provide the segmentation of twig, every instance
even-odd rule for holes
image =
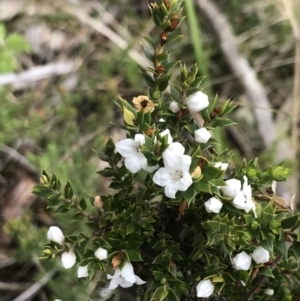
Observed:
[[[228,62],[236,76],[240,81],[246,92],[249,101],[255,106],[254,113],[256,117],[259,133],[266,148],[270,147],[275,138],[275,131],[272,119],[272,114],[268,109],[271,107],[268,100],[265,92],[261,84],[258,80],[255,72],[244,57],[240,53],[233,33],[227,21],[224,16],[215,5],[211,1],[203,0],[197,0],[198,5],[205,14],[211,23],[220,40],[222,50]],[[255,107],[257,106],[261,106],[268,110],[261,110]]]
[[[63,5],[61,4],[53,3],[56,7],[73,16],[77,18],[81,23],[89,26],[107,38],[120,48],[125,50],[128,49],[128,55],[138,64],[142,67],[145,68],[149,66],[147,59],[134,49],[130,49],[130,45],[120,36],[100,21],[95,19],[91,17],[83,11],[78,8],[72,6],[65,3]]]
[[[31,283],[7,283],[0,281],[0,290],[7,291],[18,291],[26,289],[33,284]]]
[[[0,142],[0,152],[2,152],[6,153],[9,157],[17,162],[22,165],[24,169],[31,173],[36,174],[38,174],[38,172],[36,169],[24,156],[14,149],[4,144],[1,144]]]
[[[61,75],[67,74],[73,71],[75,65],[73,61],[68,61],[53,63],[51,63],[43,66],[39,66],[33,67],[26,71],[18,73],[19,74],[13,73],[2,75],[0,75],[0,86],[5,85],[12,84],[13,90],[21,90],[27,87],[29,83],[56,76]]]
[[[50,271],[40,279],[40,281],[36,283],[31,286],[24,292],[16,298],[11,301],[24,301],[31,297],[33,297],[47,282],[51,279],[52,279],[56,272],[57,271]]]

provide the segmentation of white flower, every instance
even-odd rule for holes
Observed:
[[[139,285],[141,285],[145,283],[147,283],[134,274],[132,263],[126,262],[122,269],[122,271],[118,266],[115,270],[115,272],[113,276],[109,275],[108,274],[106,278],[111,279],[108,289],[111,290],[115,289],[119,285],[124,288],[130,287],[135,283]]]
[[[159,121],[160,122],[166,122],[164,118],[160,118]]]
[[[47,234],[47,239],[50,240],[51,240],[60,244],[63,244],[65,237],[63,233],[59,227],[55,226],[51,226],[48,231]]]
[[[200,91],[190,95],[189,95],[186,101],[186,104],[190,112],[198,112],[202,110],[207,108],[209,105],[208,96],[202,92]]]
[[[180,108],[177,102],[176,101],[172,101],[169,105],[169,109],[171,112],[175,114],[179,112],[180,110]]]
[[[69,269],[69,268],[73,267],[76,261],[76,257],[75,253],[71,250],[68,252],[66,251],[62,253],[61,257],[61,261],[62,265],[65,269]]]
[[[78,278],[87,277],[88,277],[88,265],[84,266],[79,266],[77,270],[77,274]]]
[[[211,280],[209,279],[205,279],[207,280],[201,280],[196,287],[197,293],[197,297],[200,298],[207,298],[209,297],[213,294],[214,290],[214,286]]]
[[[251,266],[251,256],[249,256],[246,252],[242,251],[244,252],[239,253],[233,258],[232,263],[234,268],[238,270],[249,270]]]
[[[223,203],[221,201],[214,197],[213,197],[204,203],[206,211],[209,213],[219,213],[223,205]]]
[[[105,260],[107,257],[107,250],[100,247],[94,252],[95,257],[99,259],[100,260]]]
[[[228,167],[229,164],[227,163],[218,162],[216,163],[215,163],[214,167],[219,168],[224,171],[226,171]]]
[[[252,192],[251,185],[248,185],[248,180],[246,176],[244,176],[243,190],[240,190],[234,198],[232,205],[238,209],[244,210],[245,212],[249,212],[252,208],[254,212],[256,217],[255,209],[255,205],[253,201],[252,200]]]
[[[199,130],[194,131],[195,141],[199,143],[207,143],[210,138],[211,138],[211,134],[210,133],[207,129],[203,127],[204,128],[197,129]]]
[[[158,168],[156,167],[148,167],[147,164],[147,160],[145,156],[141,153],[140,148],[141,145],[145,144],[145,139],[144,135],[140,134],[136,134],[134,140],[132,139],[125,139],[120,141],[115,144],[116,149],[125,159],[125,165],[128,170],[132,173],[136,173],[137,172],[142,168],[150,172]]]
[[[274,294],[274,290],[272,289],[266,288],[268,289],[264,289],[263,293],[264,291],[264,295],[265,294],[269,296],[272,296]]]
[[[219,187],[223,195],[231,198],[235,198],[238,193],[240,192],[241,188],[241,181],[236,179],[230,179],[226,181],[225,180],[226,186]]]
[[[176,191],[186,191],[193,182],[191,176],[189,172],[191,161],[191,157],[187,155],[183,155],[184,149],[180,143],[176,142],[170,144],[163,154],[163,159],[165,167],[161,167],[154,175],[153,179],[154,183],[160,186],[165,187],[165,192],[166,196],[170,198],[175,198]]]
[[[252,255],[253,260],[258,264],[260,264],[268,262],[270,260],[270,256],[269,251],[260,246],[258,246],[254,251]]]

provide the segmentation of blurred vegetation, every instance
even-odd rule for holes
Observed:
[[[37,174],[25,173],[35,180],[42,169],[56,172],[63,181],[71,180],[76,194],[91,193],[95,195],[107,187],[95,173],[102,167],[93,150],[100,150],[110,135],[115,141],[121,138],[112,123],[121,118],[113,102],[120,95],[129,101],[135,96],[145,93],[145,84],[140,72],[140,66],[128,56],[128,50],[135,49],[142,55],[140,43],[144,43],[142,35],[152,35],[147,1],[128,0],[118,1],[101,0],[89,1],[40,1],[16,1],[10,16],[0,19],[0,76],[15,71],[19,72],[38,66],[69,59],[76,65],[75,72],[62,76],[44,79],[22,89],[16,89],[12,86],[0,86],[0,210],[5,207],[19,178],[15,176],[25,167],[11,158],[11,154],[3,149],[3,145],[15,150],[33,166]],[[294,41],[290,23],[283,13],[281,1],[273,0],[262,1],[256,0],[239,1],[221,0],[215,2],[226,16],[234,30],[240,51],[255,69],[268,94],[273,110],[274,120],[285,120],[278,127],[289,127],[292,113],[289,104],[293,86],[294,66]],[[212,28],[194,2],[186,0],[187,20],[180,25],[183,36],[172,50],[173,59],[186,60],[188,67],[198,61],[201,75],[206,76],[204,92],[213,95],[218,93],[221,100],[232,98],[240,105],[230,118],[239,123],[240,142],[231,130],[220,134],[219,141],[235,149],[234,159],[238,165],[244,157],[263,156],[262,164],[268,165],[273,157],[271,152],[265,153],[256,130],[256,123],[239,82],[231,73]],[[46,230],[49,225],[57,223],[71,231],[80,231],[81,223],[73,224],[57,215],[52,220],[51,212],[46,212],[43,200],[34,200],[42,209],[43,214],[32,205],[10,222],[2,215],[1,222],[7,222],[4,229],[12,238],[7,245],[1,245],[1,258],[14,258],[14,263],[5,267],[7,272],[0,277],[0,281],[13,282],[34,282],[39,280],[46,271],[55,270],[57,273],[41,292],[30,300],[86,300],[98,284],[88,285],[88,280],[78,281],[75,270],[61,270],[59,261],[54,268],[53,262],[39,261],[39,257],[46,241]],[[69,6],[117,32],[128,44],[127,49],[120,49],[109,39],[94,28],[68,12]],[[20,294],[20,290],[14,291],[4,290],[1,301],[11,300]],[[248,154],[241,146],[247,144]],[[5,0],[1,5],[7,4],[10,0]]]

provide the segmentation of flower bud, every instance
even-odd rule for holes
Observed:
[[[197,166],[193,171],[191,174],[191,177],[196,180],[202,178],[202,171],[200,166]]]
[[[169,144],[173,142],[173,138],[170,133],[170,131],[171,130],[167,129],[163,131],[158,135],[161,137],[163,137],[167,135],[167,143]]]
[[[258,246],[254,251],[252,255],[253,260],[258,264],[260,264],[268,262],[270,259],[270,255],[268,251],[262,247],[260,246]]]
[[[63,243],[65,239],[64,235],[60,228],[56,226],[51,226],[48,231],[47,234],[48,241],[49,240],[56,242],[60,244],[64,244]]]
[[[176,101],[172,101],[169,105],[169,109],[171,112],[175,114],[179,112],[180,110],[180,108],[177,102]]]
[[[275,181],[284,181],[286,178],[291,172],[291,170],[282,166],[276,166],[271,169],[271,173],[272,177]]]
[[[94,200],[94,206],[98,209],[102,209],[103,206],[103,202],[100,196],[99,195],[95,197]]]
[[[229,164],[227,163],[218,162],[216,163],[215,163],[214,167],[219,168],[224,171],[226,171],[228,167]]]
[[[272,289],[266,288],[268,289],[263,290],[263,292],[265,295],[272,296],[274,294],[274,290]]]
[[[77,270],[77,274],[78,278],[88,277],[88,265],[84,266],[79,266]]]
[[[246,252],[242,251],[244,252],[239,253],[233,258],[232,263],[234,268],[238,270],[249,270],[251,266],[251,256],[249,256]]]
[[[209,213],[219,213],[223,205],[223,203],[221,201],[214,197],[213,197],[204,203],[206,211]]]
[[[259,223],[257,221],[253,221],[250,226],[252,230],[257,230],[259,227]]]
[[[197,286],[196,287],[197,293],[197,297],[200,298],[207,298],[211,296],[213,294],[214,290],[214,286],[211,280],[209,279],[205,279],[207,280],[201,280]]]
[[[66,269],[72,268],[76,261],[76,257],[75,253],[71,250],[69,252],[65,251],[61,256],[61,260],[62,266]]]
[[[207,108],[209,105],[208,96],[202,92],[200,91],[198,92],[197,92],[188,96],[186,102],[187,107],[190,112],[198,112],[202,110]]]
[[[199,143],[207,143],[210,138],[211,138],[211,134],[210,133],[207,129],[203,127],[204,128],[197,129],[199,130],[194,131],[195,141]]]
[[[226,181],[225,180],[226,186],[221,186],[220,189],[223,195],[231,198],[235,198],[238,193],[241,189],[241,181],[236,179],[230,179]]]
[[[107,250],[100,247],[94,252],[95,257],[99,259],[100,260],[105,260],[107,257]]]

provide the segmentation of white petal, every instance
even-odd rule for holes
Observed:
[[[163,131],[159,134],[162,138],[163,137],[167,135],[168,136],[167,143],[169,144],[173,142],[173,139],[170,133],[170,131],[171,130],[167,129]]]
[[[122,278],[121,279],[120,286],[124,288],[127,288],[133,286],[134,282],[127,281],[126,279]]]
[[[225,180],[226,186],[219,187],[223,195],[227,196],[233,199],[238,194],[241,189],[241,181],[240,181],[236,179],[230,179],[226,181]]]
[[[214,167],[219,168],[224,171],[226,171],[228,167],[229,164],[227,163],[218,162],[216,163],[215,163]]]
[[[136,149],[138,146],[138,144],[132,139],[125,139],[120,141],[115,144],[115,147],[118,153],[119,153],[124,157],[130,157],[136,154]]]
[[[127,261],[121,270],[121,276],[126,279],[126,281],[132,282],[133,284],[135,281],[135,277],[132,264],[128,262]]]
[[[51,226],[48,231],[47,234],[48,241],[49,240],[51,240],[60,244],[64,244],[63,243],[65,239],[64,235],[60,228],[56,226]]]
[[[258,246],[254,251],[252,255],[252,257],[257,264],[260,264],[268,262],[270,259],[270,255],[268,251],[262,247],[260,246]]]
[[[263,290],[264,294],[269,295],[267,296],[272,296],[274,294],[274,290],[272,289],[266,288],[268,289],[265,289]]]
[[[169,105],[169,109],[171,112],[175,114],[179,112],[180,110],[180,108],[177,102],[176,101],[172,101]]]
[[[251,256],[249,256],[246,252],[242,251],[244,252],[239,253],[234,257],[232,261],[233,265],[234,268],[238,270],[249,270],[251,266]]]
[[[84,266],[79,266],[77,270],[77,274],[78,278],[87,277],[88,277],[88,265]]]
[[[182,178],[178,181],[177,186],[178,190],[183,191],[185,191],[192,185],[193,181],[191,175],[189,173],[185,173]]]
[[[123,279],[119,276],[120,277],[115,277],[111,278],[111,279],[108,289],[111,290],[116,289],[122,281]]]
[[[183,156],[179,156],[181,168],[179,169],[183,171],[183,173],[189,173],[189,171],[191,163],[191,156],[187,155],[181,155]]]
[[[166,156],[166,158],[170,155],[175,156],[179,156],[184,154],[185,150],[182,144],[178,142],[172,142],[163,153],[163,157],[164,161]]]
[[[205,279],[207,280],[201,280],[197,286],[196,287],[197,293],[197,297],[200,298],[207,298],[211,296],[213,294],[214,290],[214,285],[213,285],[211,280],[209,279]]]
[[[207,95],[200,91],[188,96],[188,97],[186,101],[186,104],[190,112],[198,112],[208,107],[209,104],[208,97]]]
[[[170,198],[175,198],[176,192],[178,191],[177,182],[172,182],[170,183],[166,186],[165,187],[164,192],[165,190],[165,195]]]
[[[178,170],[181,170],[182,161],[181,157],[183,156],[181,155],[174,155],[170,153],[167,153],[167,155],[164,151],[163,155],[163,159],[165,168],[167,168],[170,172],[174,172]]]
[[[135,283],[138,285],[141,285],[147,282],[145,281],[144,281],[139,277],[135,275],[136,281],[135,279]]]
[[[210,133],[207,129],[203,127],[204,128],[197,129],[199,130],[194,131],[195,141],[199,143],[207,143],[210,138],[211,138],[211,134]]]
[[[166,167],[160,167],[162,168],[158,169],[156,173],[154,174],[153,179],[154,183],[158,185],[163,187],[167,185],[173,181],[171,175],[170,176],[170,171],[165,168]]]
[[[143,154],[135,154],[135,155],[125,158],[125,165],[126,167],[131,173],[135,173],[139,171],[142,167],[147,165],[147,161]]]
[[[74,263],[75,265],[76,260],[76,256],[74,252],[72,251],[66,252],[68,251],[64,252],[63,252],[61,256],[61,261],[62,265],[65,269],[69,269],[69,268],[73,267]]]
[[[143,134],[136,134],[134,139],[137,144],[138,142],[138,145],[141,145],[145,144],[145,138]]]
[[[99,259],[100,260],[105,260],[107,257],[107,250],[100,247],[94,252],[95,257]]]
[[[223,205],[223,203],[221,201],[214,197],[213,197],[204,203],[206,211],[209,213],[219,213]]]

